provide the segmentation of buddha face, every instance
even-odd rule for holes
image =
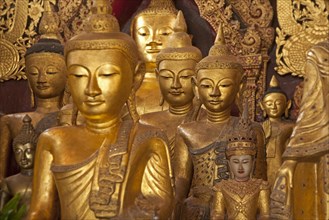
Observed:
[[[270,118],[279,118],[283,115],[285,111],[288,106],[287,99],[284,94],[280,93],[268,93],[263,99],[262,103],[262,107],[263,109]]]
[[[35,149],[32,143],[27,143],[25,144],[16,144],[18,145],[14,146],[14,150],[15,158],[19,166],[23,169],[31,169],[33,168],[34,160]]]
[[[238,70],[226,69],[202,69],[197,72],[196,87],[196,94],[198,94],[202,104],[206,107],[208,111],[217,112],[221,112],[226,110],[231,107],[234,101],[236,96],[239,89],[240,81],[240,75],[241,74],[234,72]]]
[[[230,171],[233,173],[234,177],[235,180],[240,182],[247,181],[250,177],[251,172],[252,172],[254,161],[253,157],[250,155],[234,155],[229,158],[229,163]]]
[[[63,56],[55,53],[37,53],[26,56],[26,67],[27,75],[31,88],[36,96],[43,99],[56,97],[61,95],[65,89],[66,79],[67,79],[65,73],[66,69],[65,60]]]
[[[194,68],[197,63],[193,60],[165,60],[160,62],[158,71],[159,83],[161,92],[165,101],[169,103],[169,105],[176,107],[183,106],[188,104],[192,102],[194,96],[192,84],[192,78],[194,75]]]
[[[106,50],[85,50],[81,51],[77,50],[70,52],[67,57],[68,75],[69,85],[73,100],[80,112],[87,120],[106,121],[118,117],[124,104],[128,98],[132,88],[133,82],[133,72],[127,58],[119,50],[111,49]]]
[[[133,25],[132,32],[132,37],[136,42],[140,54],[144,59],[145,63],[155,63],[157,54],[159,53],[161,49],[166,48],[169,35],[173,32],[174,23],[176,18],[176,15],[164,14],[159,14],[157,15],[142,15],[138,17]]]

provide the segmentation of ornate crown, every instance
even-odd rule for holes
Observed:
[[[44,12],[41,19],[39,26],[39,31],[41,35],[40,40],[29,48],[27,50],[25,56],[36,53],[42,53],[46,52],[55,53],[59,54],[64,55],[64,48],[62,44],[61,43],[59,36],[59,21],[58,17],[56,13],[52,11],[49,1],[50,0],[45,0],[44,3]]]
[[[96,4],[92,9],[92,14],[86,24],[84,32],[75,36],[66,42],[65,49],[65,57],[70,51],[77,50],[97,50],[112,49],[116,49],[122,52],[129,60],[132,65],[131,67],[134,69],[138,61],[138,52],[137,47],[133,39],[128,35],[120,31],[119,24],[116,18],[112,14],[112,9],[108,0],[96,0]]]
[[[242,73],[243,69],[242,65],[238,59],[237,56],[234,56],[226,44],[223,31],[222,24],[220,24],[216,38],[214,44],[211,48],[209,52],[209,55],[203,59],[197,64],[196,68],[196,72],[197,72],[201,69],[236,69],[240,71]]]
[[[256,155],[257,152],[256,147],[256,135],[253,129],[252,130],[251,122],[248,116],[248,108],[247,104],[245,104],[243,114],[239,121],[238,126],[234,128],[228,133],[227,138],[226,156],[229,157],[233,155]]]
[[[18,144],[23,144],[30,143],[35,147],[37,143],[37,139],[38,137],[31,123],[32,120],[31,119],[28,115],[25,115],[23,119],[23,125],[17,136],[13,139],[13,147],[14,147]]]
[[[191,40],[190,36],[186,33],[187,27],[183,13],[179,11],[176,18],[174,28],[174,33],[173,33],[169,36],[168,43],[168,47],[165,48],[161,50],[159,54],[157,55],[156,59],[157,67],[161,61],[164,60],[181,60],[190,59],[194,60],[197,62],[201,61],[202,56],[201,51],[197,48],[193,46]]]

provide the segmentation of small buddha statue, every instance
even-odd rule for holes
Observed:
[[[268,182],[261,179],[256,179],[252,178],[252,173],[255,163],[255,157],[257,152],[256,145],[256,137],[251,125],[250,121],[248,118],[247,107],[243,109],[244,113],[237,127],[236,127],[227,135],[227,146],[225,152],[229,167],[230,173],[230,179],[219,182],[213,187],[214,193],[211,209],[211,219],[228,219],[232,220],[259,219],[269,219],[270,188]]]
[[[215,42],[209,52],[209,55],[201,60],[196,66],[196,77],[193,78],[195,95],[199,99],[206,109],[207,117],[200,120],[182,124],[178,126],[175,143],[175,150],[173,166],[175,176],[176,198],[177,206],[182,206],[181,219],[208,219],[210,214],[210,209],[209,207],[212,196],[212,188],[214,184],[228,178],[228,172],[225,154],[225,137],[230,129],[236,127],[239,121],[239,117],[234,117],[230,115],[231,109],[237,94],[240,88],[243,70],[242,66],[236,56],[232,55],[229,49],[226,45],[221,27],[219,27]],[[261,125],[252,122],[252,126],[255,131],[257,138],[256,144],[258,153],[256,160],[256,167],[253,176],[257,178],[266,178],[265,151],[265,140],[263,131]],[[175,213],[176,217],[180,213]]]
[[[283,163],[278,171],[271,197],[271,219],[329,219],[329,189],[328,184],[329,174],[328,170],[329,158],[329,78],[329,64],[328,60],[329,54],[329,41],[323,41],[312,46],[308,51],[306,55],[306,62],[304,68],[304,89],[298,117],[286,149],[283,155]]]
[[[32,191],[32,182],[33,172],[34,158],[35,150],[37,142],[37,135],[31,123],[31,119],[27,114],[23,119],[23,125],[17,136],[13,139],[13,149],[15,156],[16,161],[20,168],[20,173],[6,178],[1,182],[1,190],[0,211],[8,201],[15,195],[19,193],[21,196],[20,205],[26,204],[27,211],[30,206],[30,202]]]
[[[195,69],[196,63],[200,61],[202,57],[200,50],[192,45],[190,36],[185,32],[186,28],[186,25],[184,17],[181,11],[179,11],[174,28],[174,32],[169,38],[168,43],[168,47],[160,51],[157,57],[157,66],[156,70],[159,80],[159,84],[162,96],[169,105],[169,109],[167,110],[145,114],[141,116],[140,122],[160,128],[166,132],[169,142],[171,156],[173,159],[175,134],[179,124],[192,120],[197,116],[198,108],[201,106],[193,105],[193,101],[194,95],[192,87],[192,77],[195,76]]]
[[[12,140],[18,133],[21,127],[24,116],[28,114],[31,118],[33,126],[36,128],[39,121],[50,114],[56,114],[61,106],[66,83],[66,78],[65,74],[66,68],[64,56],[64,50],[57,36],[58,30],[58,24],[54,13],[52,12],[48,1],[44,1],[45,10],[42,18],[40,22],[39,31],[41,34],[40,40],[27,50],[25,57],[26,67],[26,72],[29,84],[32,94],[32,100],[35,106],[35,110],[32,112],[16,113],[3,116],[0,120],[0,180],[5,177],[12,175],[18,172],[18,168],[13,156],[12,147]],[[55,116],[52,121],[48,121],[48,127],[56,126],[57,121]],[[43,129],[37,129],[41,132]]]
[[[38,141],[35,163],[31,207],[27,219],[53,219],[57,213],[56,207],[60,202],[60,215],[62,219],[150,219],[155,218],[168,219],[172,212],[174,198],[170,157],[165,135],[158,129],[138,123],[138,119],[134,105],[134,88],[138,85],[141,74],[137,46],[133,39],[127,34],[120,32],[118,21],[111,13],[111,8],[107,0],[98,0],[93,4],[92,13],[85,27],[85,31],[67,41],[65,46],[68,80],[73,101],[79,111],[85,119],[85,124],[78,126],[62,126],[49,129],[41,134]],[[125,102],[133,120],[122,120],[121,115]]]
[[[264,114],[264,119],[267,115],[269,118],[262,123],[266,138],[266,146],[267,168],[267,175],[268,181],[272,188],[274,183],[276,174],[282,163],[282,155],[284,151],[293,129],[294,123],[290,121],[283,119],[283,116],[287,118],[289,117],[288,112],[291,106],[291,102],[285,93],[280,87],[279,83],[275,76],[273,76],[270,82],[269,87],[265,93],[262,100],[260,104]]]
[[[146,65],[146,72],[144,76],[144,79],[140,87],[136,93],[136,98],[137,110],[139,114],[143,114],[168,109],[168,105],[162,101],[159,87],[154,69],[156,68],[156,57],[160,51],[168,46],[168,38],[173,32],[175,20],[178,12],[173,3],[172,0],[151,0],[147,8],[142,10],[136,14],[131,23],[130,32],[138,47],[140,59],[143,59]],[[187,31],[186,25],[183,31]]]

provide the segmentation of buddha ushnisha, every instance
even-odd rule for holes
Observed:
[[[175,181],[176,193],[176,204],[183,205],[182,218],[192,219],[196,218],[203,219],[209,218],[209,203],[211,199],[212,188],[215,183],[228,178],[227,164],[225,158],[225,137],[230,128],[236,127],[240,118],[230,116],[231,108],[233,104],[240,87],[243,70],[242,65],[238,62],[237,57],[233,56],[226,45],[221,27],[220,26],[214,45],[210,50],[209,55],[200,61],[196,66],[196,76],[194,79],[195,96],[199,99],[206,109],[207,113],[207,117],[202,120],[183,124],[178,127],[176,137],[174,160]],[[264,134],[261,126],[257,124],[253,123],[254,128],[257,136],[257,149],[259,154],[256,160],[256,168],[253,175],[258,178],[266,177],[265,153],[264,142],[265,144]],[[188,212],[188,217],[184,216]]]
[[[329,65],[328,61],[329,53],[329,41],[323,41],[312,46],[308,51],[306,55],[306,61],[304,69],[304,87],[301,105],[298,117],[286,149],[282,156],[283,162],[277,173],[276,179],[271,196],[271,218],[276,219],[329,219],[329,189],[328,185],[329,173],[329,104]]]
[[[134,107],[134,89],[141,75],[136,44],[130,36],[119,31],[119,24],[115,17],[110,14],[111,8],[108,1],[96,1],[84,32],[70,39],[65,46],[68,80],[73,101],[85,120],[85,124],[80,126],[66,126],[49,129],[39,137],[36,155],[31,206],[28,219],[52,219],[56,217],[56,207],[60,201],[60,218],[67,219],[148,219],[154,218],[167,219],[171,215],[173,203],[173,189],[169,150],[163,134],[151,127],[137,123],[138,119]],[[121,121],[121,111],[126,102],[134,120]]]
[[[273,76],[270,82],[269,88],[266,91],[260,104],[261,108],[262,108],[264,117],[268,116],[268,119],[263,122],[262,125],[265,133],[266,139],[267,175],[268,181],[272,187],[274,183],[275,179],[276,173],[279,169],[282,163],[282,155],[285,149],[293,129],[294,123],[290,121],[283,119],[284,115],[287,119],[289,116],[288,111],[291,106],[291,102],[285,93],[280,87],[278,80]]]
[[[0,124],[0,180],[5,177],[17,173],[16,164],[15,165],[12,149],[12,140],[18,133],[22,125],[23,118],[27,114],[31,117],[32,123],[37,132],[41,132],[45,129],[57,125],[56,115],[61,106],[66,83],[66,78],[65,74],[66,68],[64,56],[64,50],[57,36],[58,30],[58,24],[54,14],[50,8],[49,1],[44,1],[45,11],[40,23],[39,30],[41,37],[39,41],[27,50],[25,57],[26,67],[26,72],[32,95],[32,101],[36,111],[21,113],[9,114],[1,117]],[[44,118],[49,116],[47,123],[41,123],[44,125],[39,128],[38,123]]]
[[[195,69],[196,63],[200,61],[202,57],[200,50],[192,45],[190,36],[184,31],[186,29],[186,25],[184,17],[181,11],[179,11],[174,28],[174,32],[169,38],[168,43],[168,47],[162,50],[157,57],[157,66],[156,71],[158,75],[160,88],[163,98],[169,105],[169,109],[164,111],[149,113],[141,116],[141,122],[150,125],[160,128],[166,132],[170,145],[171,158],[173,158],[175,133],[179,124],[192,120],[197,116],[199,106],[193,106],[193,101],[194,95],[192,87],[192,77],[195,76]]]
[[[156,68],[156,57],[160,51],[168,46],[168,41],[169,37],[173,32],[175,20],[178,12],[173,3],[172,0],[151,0],[147,8],[142,10],[136,14],[131,23],[130,32],[137,45],[140,58],[143,59],[146,65],[146,72],[142,83],[136,94],[136,98],[137,110],[139,114],[143,114],[168,109],[167,103],[163,103],[159,87],[154,69]],[[186,25],[183,31],[187,31]]]
[[[30,206],[30,202],[32,191],[32,185],[33,169],[35,152],[37,141],[37,135],[31,123],[31,119],[27,114],[23,119],[23,125],[20,131],[13,141],[13,153],[14,151],[16,161],[20,168],[20,173],[6,178],[1,182],[0,209],[14,196],[19,193],[21,196],[20,205],[26,204],[26,210],[28,210]]]
[[[226,219],[234,220],[269,219],[270,188],[268,182],[261,179],[256,179],[252,178],[252,173],[255,163],[256,151],[256,137],[248,118],[247,105],[244,108],[244,113],[237,127],[228,134],[227,139],[227,144],[225,152],[229,167],[230,173],[230,179],[219,182],[213,187],[214,195],[211,207],[211,219]]]

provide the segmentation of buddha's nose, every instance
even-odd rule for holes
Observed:
[[[211,97],[216,96],[220,96],[221,94],[221,93],[218,86],[214,86],[214,87],[211,93],[210,94]]]
[[[98,81],[96,77],[91,76],[88,82],[88,84],[86,88],[85,89],[85,94],[89,96],[93,97],[97,96],[101,94],[101,89],[99,88]]]

